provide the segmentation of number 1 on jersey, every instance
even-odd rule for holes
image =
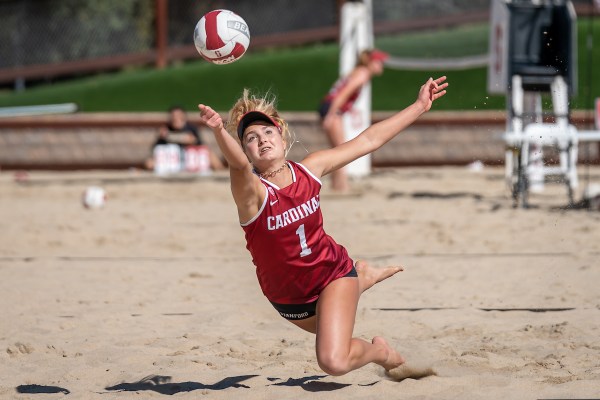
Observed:
[[[301,257],[303,257],[311,254],[312,253],[311,249],[307,246],[307,242],[306,240],[304,224],[301,224],[296,231],[296,234],[299,236],[301,249],[300,256]]]

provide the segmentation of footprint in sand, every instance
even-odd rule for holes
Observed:
[[[426,362],[407,362],[396,368],[386,371],[386,375],[391,378],[397,381],[401,381],[405,379],[420,379],[425,377],[438,375],[434,369],[433,369],[432,365]]]

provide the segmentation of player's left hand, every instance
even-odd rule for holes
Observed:
[[[421,88],[418,97],[417,101],[421,103],[424,107],[424,111],[429,111],[434,101],[446,94],[446,90],[445,90],[448,86],[448,82],[445,82],[447,76],[443,76],[436,79],[430,78]]]

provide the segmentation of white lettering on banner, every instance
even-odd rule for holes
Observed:
[[[207,175],[210,174],[210,159],[208,147],[201,145],[186,146],[182,147],[176,144],[156,145],[153,152],[154,162],[154,172],[159,175],[165,175],[183,172],[183,171]]]
[[[206,146],[198,145],[193,146],[186,146],[183,151],[184,157],[185,171],[190,172],[194,172],[204,174],[210,174],[210,160],[208,148]]]
[[[158,145],[154,147],[153,155],[154,159],[154,172],[158,175],[165,175],[179,172],[181,169],[181,158],[180,147],[175,144],[166,144],[164,145]]]
[[[268,230],[276,230],[284,227],[294,222],[296,222],[305,218],[317,211],[320,206],[318,195],[317,195],[307,201],[299,206],[287,210],[282,213],[275,216],[269,216],[267,219],[267,224]]]

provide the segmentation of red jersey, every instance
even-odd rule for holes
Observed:
[[[348,77],[342,77],[335,82],[333,86],[324,98],[323,102],[332,102],[339,94],[343,88],[347,85],[348,81]],[[360,93],[361,88],[354,91],[340,108],[340,110],[342,113],[347,111],[351,109],[354,103],[358,97]]]
[[[321,292],[330,282],[347,274],[353,268],[353,263],[344,247],[336,243],[323,229],[323,221],[320,205],[321,181],[301,164],[288,161],[294,182],[285,188],[280,188],[268,181],[261,178],[266,190],[265,199],[257,215],[242,226],[247,243],[247,248],[251,254],[261,288],[265,296],[272,302],[283,304],[303,304],[316,300]]]

